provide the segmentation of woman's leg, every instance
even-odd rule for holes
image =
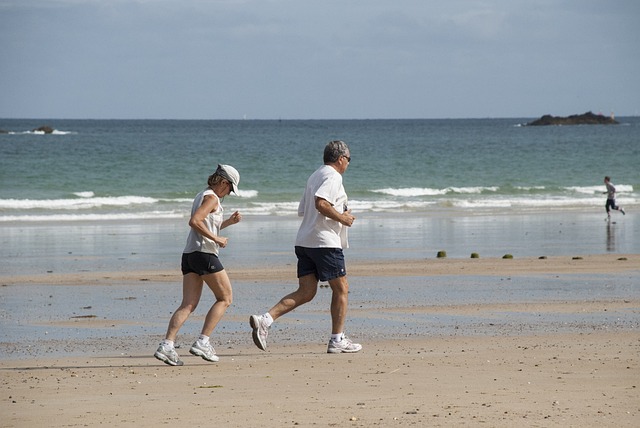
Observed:
[[[202,334],[210,337],[215,328],[227,309],[232,303],[232,286],[225,269],[218,272],[206,275],[202,277],[212,291],[216,299],[216,301],[207,313],[201,333]]]
[[[194,273],[189,273],[183,276],[183,298],[180,306],[174,313],[170,320],[165,339],[175,341],[177,334],[179,330],[190,315],[196,308],[199,302],[202,293],[203,285],[203,281],[202,277]]]

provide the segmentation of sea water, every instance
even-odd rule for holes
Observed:
[[[350,145],[352,162],[343,180],[354,212],[439,212],[451,210],[468,215],[490,212],[547,212],[551,210],[604,211],[603,176],[610,175],[618,190],[618,203],[632,212],[640,207],[640,117],[619,118],[620,126],[562,126],[540,127],[521,126],[533,119],[403,120],[229,120],[225,121],[123,120],[0,120],[0,128],[10,133],[0,134],[0,223],[23,222],[163,218],[184,217],[194,195],[206,186],[207,178],[219,163],[234,165],[241,175],[239,196],[230,196],[227,203],[246,214],[265,215],[294,215],[307,177],[321,164],[324,145],[332,139],[342,139]],[[52,135],[30,131],[44,124],[56,129]]]
[[[222,257],[226,267],[295,263],[292,249],[298,225],[297,206],[307,178],[322,162],[323,146],[332,139],[342,139],[350,145],[352,161],[343,179],[356,222],[350,230],[349,260],[428,258],[445,249],[450,257],[468,257],[474,251],[485,257],[500,257],[508,252],[516,257],[640,252],[640,118],[619,118],[620,126],[522,126],[532,119],[402,120],[186,121],[154,120],[0,120],[0,149],[0,268],[4,274],[154,269],[176,268],[188,231],[187,221],[193,196],[205,187],[207,178],[219,163],[234,165],[241,174],[239,194],[227,196],[223,202],[227,215],[238,209],[244,216],[243,222],[223,232],[231,240]],[[629,214],[613,213],[612,221],[605,221],[603,176],[610,175],[619,192],[618,201]],[[52,135],[31,131],[43,124],[56,129]]]

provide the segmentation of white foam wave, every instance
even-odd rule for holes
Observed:
[[[537,190],[544,190],[547,188],[544,186],[516,186],[513,188],[520,190],[526,191]]]
[[[574,186],[564,187],[564,189],[574,192],[584,194],[601,194],[606,191],[606,187],[603,185],[599,185],[595,186]],[[631,193],[634,189],[632,185],[619,184],[621,185],[615,185],[617,193]]]
[[[552,209],[557,208],[580,207],[595,207],[604,206],[603,198],[538,198],[534,199],[530,198],[489,198],[473,200],[469,199],[456,200],[452,200],[451,205],[458,208],[468,209],[473,208],[503,208],[540,209],[545,208]]]
[[[0,222],[64,222],[89,221],[132,220],[163,219],[183,218],[184,214],[171,211],[164,212],[156,211],[151,212],[127,213],[93,214],[66,214],[44,215],[18,215],[0,216]]]
[[[392,196],[405,197],[438,196],[455,193],[460,194],[479,194],[483,192],[495,192],[499,190],[499,187],[492,186],[490,187],[485,187],[480,186],[476,187],[450,187],[442,189],[426,188],[418,188],[414,187],[410,188],[386,188],[373,190],[374,193],[380,193]]]
[[[249,198],[253,198],[257,197],[259,192],[256,190],[245,190],[239,189],[238,192],[237,197],[248,199]]]
[[[586,194],[590,195],[598,193],[599,194],[601,194],[607,189],[603,186],[571,186],[567,187],[564,187],[564,189],[573,192],[582,194]]]
[[[354,213],[370,211],[376,212],[393,211],[401,211],[405,210],[409,211],[413,211],[435,206],[438,202],[434,200],[407,200],[402,202],[391,200],[375,200],[371,201],[363,200],[351,200],[349,203],[349,207]]]
[[[82,198],[90,198],[95,196],[94,192],[90,191],[86,191],[84,192],[75,192],[74,195],[75,195]]]
[[[190,204],[193,200],[188,198],[166,199],[130,195],[126,196],[100,197],[96,197],[94,191],[81,191],[72,193],[77,198],[55,199],[0,199],[0,210],[43,210],[47,211],[64,210],[86,210],[106,208],[112,207],[117,208],[129,208],[133,210],[139,209],[138,207],[152,206],[159,203],[177,205],[181,206]],[[258,191],[254,190],[240,190],[237,196],[240,199],[251,199],[258,197]]]
[[[14,199],[10,199],[0,200],[0,209],[21,209],[25,210],[30,209],[70,209],[68,210],[97,208],[107,206],[115,206],[119,207],[143,204],[150,205],[158,202],[158,199],[148,197],[132,196],[122,196],[118,197],[83,197],[79,199],[67,199],[35,200],[26,199],[22,200]]]
[[[286,215],[297,214],[298,202],[274,202],[272,203],[253,203],[248,206],[241,209],[241,213],[256,215]]]
[[[160,199],[132,196],[99,198],[92,196],[92,192],[78,192],[80,196],[76,199],[42,200],[0,200],[0,223],[12,221],[40,222],[51,221],[72,221],[183,218],[189,214],[192,198],[172,199]],[[476,210],[512,210],[516,211],[578,209],[599,210],[604,208],[604,196],[600,194],[585,194],[576,192],[560,194],[516,194],[506,195],[498,193],[465,194],[455,193],[432,197],[415,197],[405,198],[382,196],[376,198],[350,199],[349,206],[355,214],[367,212],[392,212],[396,213],[441,210],[457,210],[474,212]],[[237,210],[247,215],[297,216],[298,201],[284,201],[262,202],[251,199],[231,198],[224,203],[227,214]],[[617,203],[633,213],[634,207],[640,206],[640,194],[624,194],[618,198]]]
[[[408,188],[385,188],[372,190],[375,193],[379,193],[391,196],[407,198],[433,196],[442,196],[460,194],[458,195],[473,194],[482,194],[498,192],[502,189],[497,186],[474,186],[470,187],[449,187],[440,189],[432,188],[420,188],[416,187]],[[600,195],[606,190],[603,184],[593,186],[571,186],[560,188],[567,192],[577,193],[587,195]],[[527,192],[534,190],[537,191],[543,191],[548,188],[544,186],[514,186],[515,189]],[[635,190],[632,185],[621,184],[616,186],[618,194],[631,193]]]
[[[449,193],[472,194],[479,194],[486,191],[495,192],[499,190],[499,187],[492,186],[490,187],[451,187],[446,189],[448,194]]]
[[[46,132],[37,130],[27,131],[15,132],[17,131],[9,131],[8,134],[10,135],[75,135],[78,133],[74,131],[63,131],[55,129],[50,133],[48,134]]]
[[[417,188],[386,188],[373,190],[374,193],[379,193],[386,194],[392,196],[410,197],[423,196],[432,196],[443,195],[446,193],[446,189]]]

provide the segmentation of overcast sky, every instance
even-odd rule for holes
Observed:
[[[57,0],[0,0],[0,118],[240,119],[425,118],[539,117],[544,114],[567,115],[589,111],[620,116],[640,114],[640,0],[435,0]]]

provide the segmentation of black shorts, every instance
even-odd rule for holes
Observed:
[[[181,265],[183,275],[190,273],[195,273],[199,275],[205,275],[218,272],[224,270],[224,269],[218,257],[214,254],[206,253],[197,251],[190,253],[183,253]]]
[[[328,281],[346,275],[346,270],[343,250],[340,248],[311,248],[295,246],[295,253],[298,259],[297,268],[297,272],[298,278],[311,274],[315,274],[316,278],[320,281]]]

